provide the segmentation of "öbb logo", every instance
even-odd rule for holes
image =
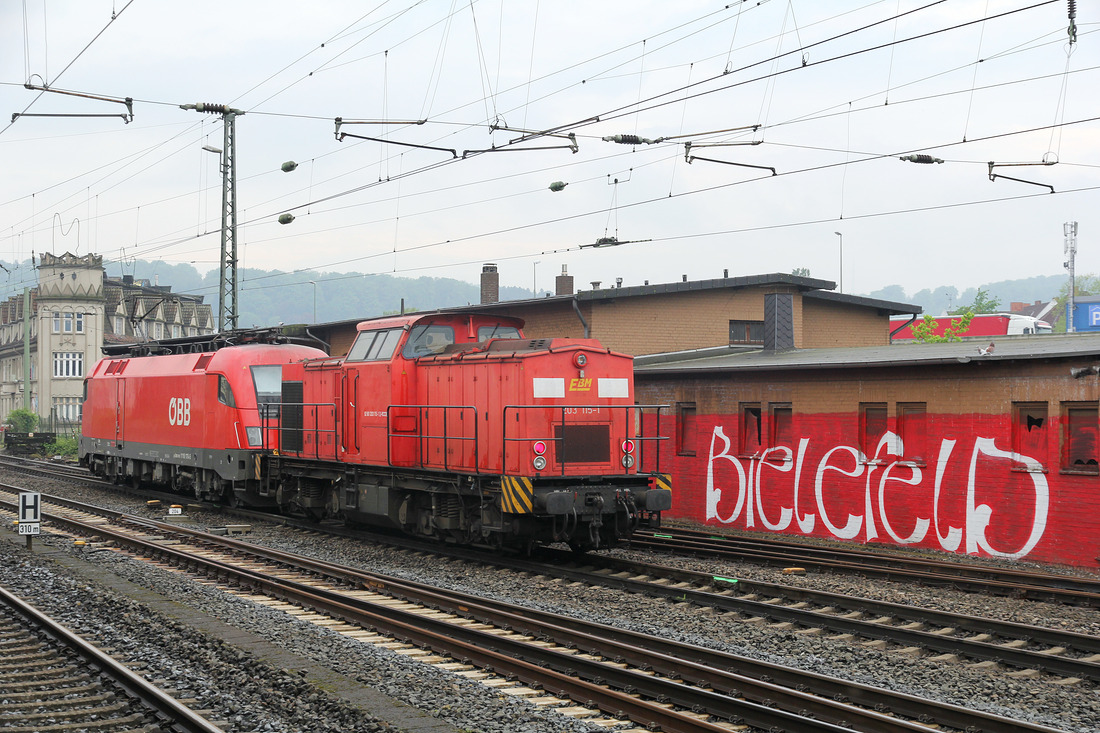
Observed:
[[[593,379],[589,378],[573,378],[570,383],[569,391],[590,391]]]
[[[188,426],[190,423],[190,411],[191,407],[189,398],[180,398],[171,398],[169,402],[168,416],[170,425]]]

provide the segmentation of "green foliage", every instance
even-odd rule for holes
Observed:
[[[27,433],[34,431],[38,424],[39,420],[39,416],[33,412],[25,408],[18,408],[11,411],[4,423],[14,432]]]
[[[792,275],[800,277],[804,277],[808,278],[812,276],[809,268],[801,267],[795,267],[791,272]]]
[[[978,289],[973,302],[969,305],[950,311],[950,315],[957,315],[989,313],[994,313],[999,312],[1001,302],[999,298],[991,297],[988,291],[978,287]]]
[[[922,343],[932,343],[961,341],[961,337],[969,328],[974,313],[967,311],[959,319],[953,319],[942,335],[938,335],[934,333],[937,327],[937,320],[930,314],[925,314],[923,320],[915,323],[912,328],[915,340]]]
[[[45,455],[50,456],[60,456],[75,459],[78,457],[78,442],[76,437],[63,435],[58,435],[53,442],[46,444],[45,449]]]

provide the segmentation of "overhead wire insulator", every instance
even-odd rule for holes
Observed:
[[[601,139],[604,141],[630,145],[649,144],[653,144],[661,142],[662,138],[653,139],[645,138],[636,135],[628,134],[618,134],[616,135],[605,136]]]
[[[284,213],[278,217],[278,223],[284,225],[292,223],[296,219],[293,215],[288,213]]]
[[[934,157],[927,154],[911,154],[909,155],[899,157],[899,160],[921,164],[945,163],[943,159]]]
[[[568,184],[562,181],[555,181],[550,184],[549,189],[553,192],[559,192],[563,190]]]
[[[1076,14],[1076,0],[1068,0],[1068,13],[1069,25],[1067,31],[1069,38],[1069,42],[1072,46],[1076,41],[1077,30],[1075,22]]]
[[[291,172],[295,170],[299,165],[294,161],[286,161],[281,166],[281,170],[284,172]]]

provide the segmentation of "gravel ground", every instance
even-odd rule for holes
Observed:
[[[974,668],[962,663],[939,663],[816,636],[801,635],[600,588],[573,587],[330,537],[295,531],[281,526],[255,523],[247,540],[358,567],[585,618],[912,694],[985,710],[1070,731],[1100,731],[1100,693],[1091,685],[1061,685],[1050,680],[1010,678],[1001,671]],[[114,564],[113,571],[142,586],[154,588],[219,619],[262,636],[281,647],[316,660],[414,706],[439,711],[438,716],[459,728],[482,731],[584,731],[598,728],[506,699],[479,685],[454,678],[391,653],[364,645],[168,573],[103,552],[93,554],[97,562]],[[814,588],[1094,634],[1100,633],[1100,620],[1095,610],[975,595],[830,574],[782,576],[778,569],[662,556],[657,562],[703,570],[729,577],[743,577]],[[244,671],[229,649],[224,673],[184,677],[207,680],[211,684],[195,694],[206,708],[223,709],[205,699],[217,700],[220,689],[231,689],[242,676],[258,689],[255,704],[243,698],[240,730],[295,730],[294,724],[285,719],[279,697],[262,699],[258,691],[269,683],[255,671]],[[342,711],[314,690],[306,698],[318,697],[318,706],[335,714],[332,730],[385,730],[362,718],[353,724],[341,722]],[[42,483],[38,490],[106,504],[99,490]],[[152,512],[136,500],[113,496],[117,509],[160,519],[161,512]],[[201,526],[224,526],[226,519],[194,512],[190,517]],[[186,654],[165,667],[169,672],[197,662],[198,654]],[[31,488],[40,481],[20,476],[16,482]],[[280,690],[278,670],[271,670],[273,689]],[[306,694],[292,687],[285,688],[287,697]],[[138,626],[118,632],[139,635]],[[153,677],[173,678],[160,670]],[[125,606],[124,598],[110,601]]]

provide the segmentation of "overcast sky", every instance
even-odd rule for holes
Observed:
[[[102,253],[106,262],[140,258],[193,263],[202,273],[219,266],[221,183],[218,155],[201,149],[224,146],[221,117],[178,108],[196,102],[225,103],[246,113],[236,119],[240,265],[244,267],[443,276],[476,281],[484,262],[498,263],[502,284],[551,290],[564,265],[583,288],[592,282],[634,284],[809,269],[813,277],[840,282],[845,292],[866,293],[896,282],[907,290],[1063,273],[1063,222],[1079,221],[1077,272],[1100,273],[1100,40],[1096,3],[1079,2],[1076,43],[1069,45],[1067,3],[1020,0],[679,2],[575,2],[571,0],[394,0],[390,2],[255,0],[29,0],[0,4],[0,260],[19,261],[36,252]],[[123,122],[124,104],[25,89],[24,82],[115,99],[133,97],[133,121]],[[343,125],[341,131],[391,142],[335,138],[336,118],[390,123]],[[660,142],[623,145],[601,139],[618,133]],[[920,165],[898,159],[918,152],[945,162]],[[523,138],[523,131],[554,131],[563,136]],[[14,272],[7,284],[21,289],[28,273]],[[40,114],[102,114],[114,117],[44,117]],[[263,282],[241,282],[241,299]],[[613,237],[619,246],[590,246]]]

